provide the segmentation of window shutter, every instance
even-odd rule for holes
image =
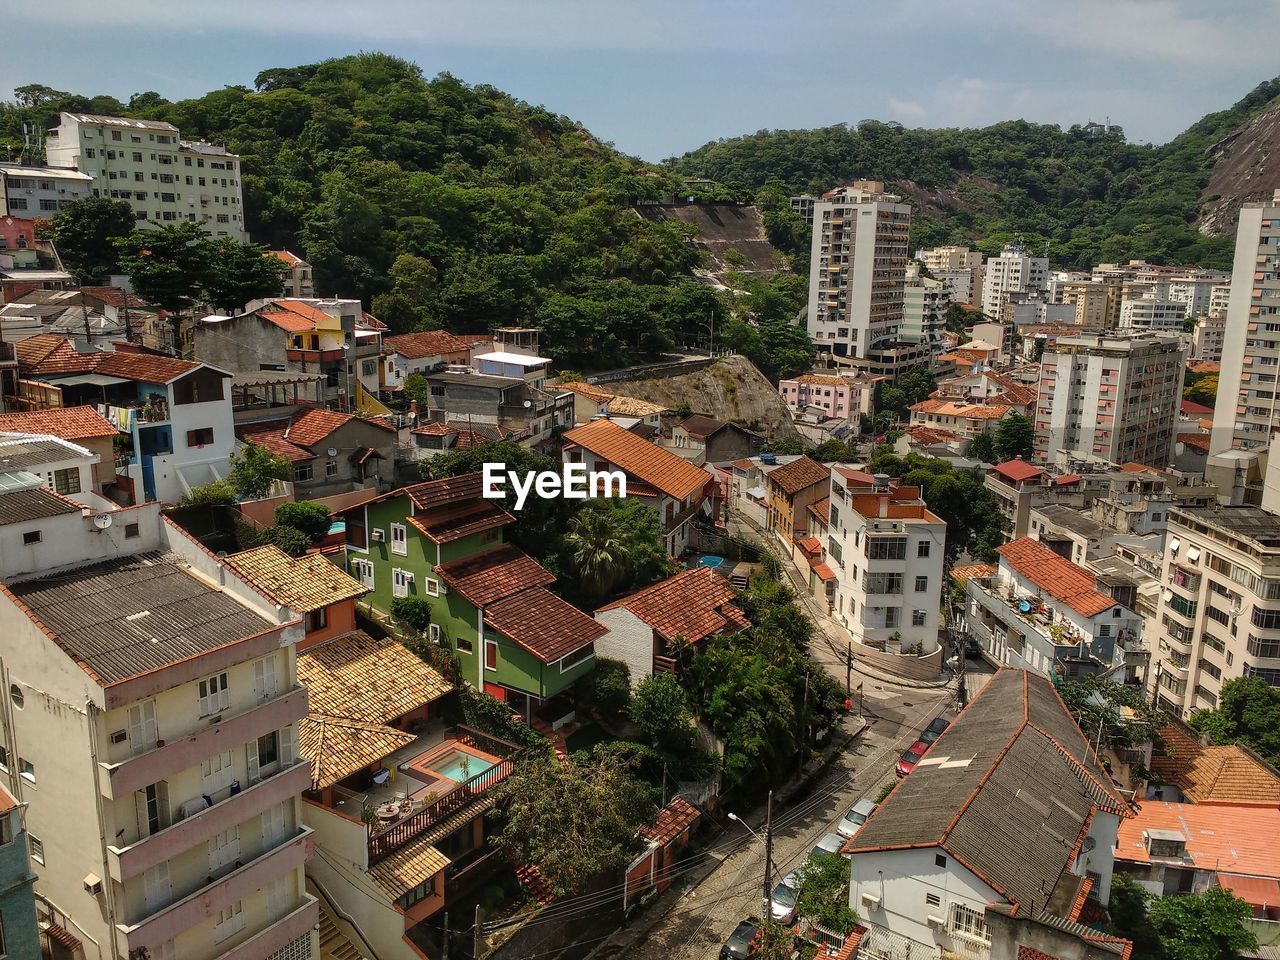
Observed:
[[[294,727],[290,725],[282,728],[279,734],[279,747],[280,761],[281,769],[292,765],[294,761]]]
[[[248,778],[249,784],[253,784],[258,782],[260,775],[260,770],[258,748],[257,740],[251,740],[246,745],[246,754]]]

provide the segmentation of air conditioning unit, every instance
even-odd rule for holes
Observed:
[[[101,894],[103,890],[103,882],[101,878],[91,872],[83,878],[83,885],[86,892],[92,896],[97,896]]]
[[[943,929],[945,926],[945,919],[934,915],[927,915],[927,921],[928,925],[936,929]]]
[[[110,742],[114,744],[125,742],[128,738],[127,731],[122,729],[122,730],[113,731],[110,735]]]
[[[862,891],[860,899],[863,905],[872,910],[878,909],[881,903],[881,897],[868,891]]]
[[[384,530],[380,529],[373,529],[371,532],[371,539],[375,542],[386,542],[386,534]]]

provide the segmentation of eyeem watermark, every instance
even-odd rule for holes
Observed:
[[[562,474],[552,471],[528,472],[522,475],[506,469],[506,464],[485,462],[483,466],[482,496],[487,499],[502,499],[506,497],[508,484],[515,496],[514,510],[522,510],[531,491],[544,500],[559,497],[567,499],[582,499],[604,497],[627,497],[626,475],[620,471],[588,471],[585,464],[565,464]]]

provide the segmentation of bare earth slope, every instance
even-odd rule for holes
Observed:
[[[731,421],[765,436],[771,440],[799,439],[788,410],[774,387],[745,357],[734,355],[722,359],[709,367],[681,375],[609,382],[607,390],[626,396],[635,397],[674,408],[686,403],[692,411]]]
[[[1271,199],[1275,190],[1280,188],[1280,98],[1209,149],[1217,158],[1209,181],[1202,194],[1204,202],[1197,224],[1200,232],[1214,236],[1227,236],[1234,233],[1239,207],[1246,202]]]
[[[707,251],[712,259],[711,270],[716,276],[731,270],[746,272],[775,272],[785,268],[785,262],[766,237],[762,219],[757,207],[732,204],[699,204],[676,206],[640,206],[635,210],[646,219],[660,221],[677,218],[696,227],[695,245]],[[735,265],[724,258],[732,249],[746,258],[746,264]]]

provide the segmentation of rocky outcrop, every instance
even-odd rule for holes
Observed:
[[[1202,193],[1203,204],[1196,224],[1201,233],[1212,236],[1229,236],[1234,234],[1239,207],[1247,202],[1271,199],[1276,189],[1280,189],[1280,99],[1276,99],[1250,120],[1207,149],[1216,159],[1209,181]]]

